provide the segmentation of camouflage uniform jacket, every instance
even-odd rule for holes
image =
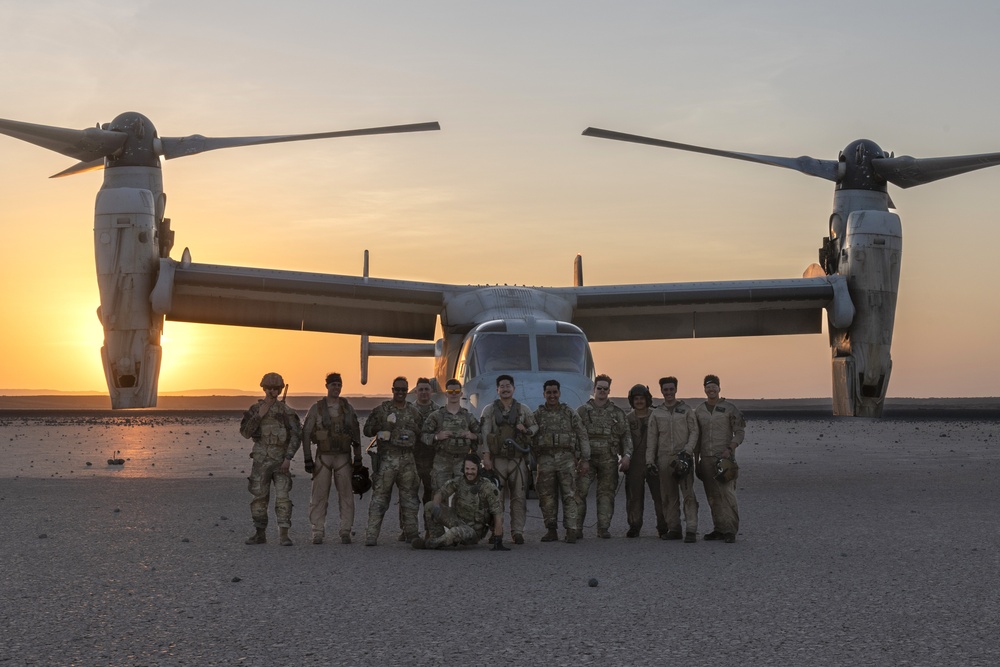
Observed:
[[[647,439],[647,462],[657,463],[657,457],[670,458],[683,451],[693,455],[698,444],[700,428],[693,409],[682,400],[678,400],[671,409],[664,404],[659,406],[651,411]]]
[[[418,409],[412,404],[408,402],[401,408],[395,406],[390,399],[382,403],[373,410],[366,421],[363,431],[366,436],[375,437],[381,433],[389,435],[386,439],[379,438],[379,447],[387,445],[412,450],[419,440],[423,423],[423,417]]]
[[[719,457],[734,442],[737,446],[743,442],[745,435],[745,419],[737,407],[721,397],[711,412],[706,402],[699,405],[695,412],[700,431],[699,442],[699,455],[704,456]]]
[[[435,452],[434,446],[427,444],[422,436],[414,447],[414,455],[425,459],[432,459]],[[440,406],[432,402],[423,405],[415,402],[413,405],[420,413],[425,423],[429,416],[439,409]]]
[[[486,406],[481,417],[480,445],[479,450],[482,457],[487,451],[494,456],[504,456],[508,458],[519,458],[525,454],[512,448],[503,446],[507,438],[514,438],[523,446],[530,446],[532,438],[538,429],[533,413],[527,405],[513,400],[510,409],[504,411],[502,402],[498,399]],[[528,432],[518,437],[519,432],[516,427],[522,423]]]
[[[536,434],[534,448],[536,454],[552,454],[559,451],[571,451],[578,459],[589,460],[591,456],[591,451],[587,432],[578,413],[574,411],[566,404],[560,403],[555,409],[549,409],[544,403],[534,412],[534,417],[539,429]]]
[[[242,437],[255,440],[251,456],[256,461],[291,459],[300,447],[302,431],[298,414],[282,401],[275,401],[264,416],[259,411],[264,402],[262,398],[244,413],[240,427]]]
[[[454,494],[453,507],[460,519],[465,523],[481,531],[493,526],[489,523],[493,517],[502,515],[503,511],[500,501],[500,494],[495,486],[482,478],[477,478],[475,482],[469,483],[463,475],[449,480],[439,491],[442,498],[446,500]]]
[[[609,448],[618,455],[631,457],[633,452],[633,444],[625,413],[621,408],[609,401],[603,407],[595,404],[594,399],[590,399],[577,410],[587,431],[590,446],[592,451],[596,448]]]
[[[423,442],[438,451],[453,456],[463,456],[475,447],[476,442],[468,438],[452,437],[445,440],[435,441],[433,436],[442,431],[449,431],[456,434],[468,431],[478,435],[480,430],[479,420],[474,417],[466,408],[459,408],[458,412],[454,414],[448,411],[447,407],[442,407],[432,412],[425,420],[423,427]]]
[[[353,406],[343,397],[337,399],[340,407],[339,415],[334,417],[329,408],[327,398],[323,398],[309,408],[303,427],[303,437],[307,442],[318,445],[317,453],[349,453],[352,446],[360,446],[360,428],[358,418]],[[307,461],[309,454],[308,448],[306,450]]]

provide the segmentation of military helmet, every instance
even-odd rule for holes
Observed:
[[[727,483],[737,479],[739,468],[735,461],[730,459],[719,458],[717,461],[715,479],[721,483]]]
[[[670,465],[673,469],[673,476],[678,479],[681,479],[687,476],[693,466],[693,459],[691,455],[685,451],[680,451]]]
[[[630,390],[628,394],[628,401],[630,406],[634,408],[634,399],[638,396],[644,396],[647,403],[647,408],[652,408],[653,399],[648,386],[640,384],[635,384]]]
[[[360,500],[363,494],[372,488],[372,482],[370,478],[370,474],[368,468],[361,463],[357,463],[353,467],[351,482],[353,492],[358,494]]]
[[[260,385],[262,387],[272,387],[276,386],[280,387],[284,387],[285,384],[281,375],[274,372],[270,372],[263,375]]]

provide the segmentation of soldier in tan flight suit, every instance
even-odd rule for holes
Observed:
[[[595,378],[594,396],[577,410],[587,432],[590,446],[589,471],[578,476],[576,497],[578,506],[577,538],[581,538],[587,510],[587,496],[592,482],[596,479],[597,537],[606,539],[610,538],[609,528],[613,517],[615,497],[619,479],[619,471],[628,471],[633,451],[633,443],[625,412],[610,400],[611,377],[602,373]]]
[[[352,489],[353,464],[360,464],[362,460],[359,420],[353,406],[344,398],[340,396],[343,384],[340,373],[330,373],[326,377],[327,396],[311,406],[303,425],[305,471],[312,474],[312,482],[309,517],[312,528],[312,544],[322,544],[325,534],[326,519],[332,480],[337,490],[339,513],[339,536],[343,544],[350,544],[355,514],[355,507]],[[315,465],[311,452],[310,442],[316,444]]]
[[[564,523],[567,527],[565,541],[574,544],[577,540],[575,525],[579,526],[576,493],[576,474],[587,474],[591,455],[588,436],[578,413],[560,400],[561,392],[558,380],[550,379],[543,384],[544,403],[533,413],[538,427],[533,448],[537,461],[538,472],[536,482],[540,508],[547,531],[540,541],[549,542],[558,540],[557,529],[558,522],[556,493],[560,493],[563,505]]]
[[[511,534],[514,544],[520,545],[524,543],[524,528],[526,516],[526,496],[529,478],[528,461],[532,439],[538,428],[530,408],[514,399],[515,382],[512,376],[504,374],[497,377],[496,384],[498,398],[486,407],[481,415],[480,452],[485,470],[493,470],[501,480],[504,497],[509,497]],[[507,502],[501,497],[501,507]]]
[[[251,512],[256,532],[246,540],[246,544],[266,544],[266,529],[268,522],[268,508],[271,484],[275,489],[275,512],[279,526],[281,546],[289,546],[293,544],[288,534],[293,506],[290,497],[292,481],[289,471],[291,461],[300,444],[301,438],[301,428],[298,414],[278,398],[285,385],[281,376],[276,373],[266,373],[261,380],[261,386],[264,390],[265,398],[258,401],[245,412],[241,421],[240,430],[241,435],[254,441],[252,452],[253,465],[248,481],[248,489],[253,496],[251,503]]]
[[[647,460],[658,476],[668,528],[664,539],[680,539],[682,534],[680,509],[682,498],[685,524],[684,539],[686,543],[696,542],[698,526],[698,504],[694,490],[694,468],[689,469],[680,479],[676,474],[678,467],[678,454],[685,452],[693,458],[698,442],[700,432],[695,413],[685,402],[676,398],[677,378],[671,376],[660,379],[660,388],[665,402],[652,411],[649,423],[647,446]]]
[[[743,442],[745,435],[745,419],[737,407],[719,396],[720,383],[717,375],[706,375],[704,382],[704,388],[707,399],[697,407],[695,413],[700,431],[697,462],[697,474],[703,483],[713,519],[713,531],[704,535],[705,540],[722,540],[726,543],[734,543],[739,529],[739,514],[736,493],[736,479],[722,483],[715,478],[719,459],[728,459],[735,462],[735,449]]]
[[[366,436],[377,438],[377,445],[380,462],[378,471],[374,475],[372,495],[370,503],[365,546],[376,546],[384,515],[390,504],[393,484],[398,487],[402,514],[401,525],[405,541],[409,541],[418,536],[418,522],[419,500],[417,496],[418,478],[413,456],[413,448],[422,433],[423,416],[407,399],[408,380],[401,376],[392,381],[392,400],[383,402],[373,410],[366,421],[363,431]]]
[[[462,386],[458,380],[452,379],[446,382],[446,405],[430,413],[424,420],[423,433],[423,442],[433,448],[432,488],[435,493],[448,481],[463,474],[463,462],[468,454],[474,452],[479,438],[480,424],[478,419],[465,408],[461,406]]]
[[[661,500],[659,476],[648,469],[647,435],[652,405],[652,397],[647,386],[637,383],[629,390],[628,399],[632,410],[626,414],[633,442],[633,453],[626,476],[625,483],[627,518],[629,527],[626,537],[631,538],[639,537],[644,520],[646,486],[649,487],[657,520],[657,531],[661,539],[665,538],[668,531]]]

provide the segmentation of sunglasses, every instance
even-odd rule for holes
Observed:
[[[266,391],[279,390],[279,391],[283,389],[283,386],[265,386],[264,388]]]
[[[448,394],[452,394],[452,395],[456,394],[460,394],[462,393],[462,389],[458,388],[459,389],[447,389],[444,391]]]

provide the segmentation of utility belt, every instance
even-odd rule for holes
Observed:
[[[577,439],[575,434],[565,433],[558,433],[554,434],[543,434],[539,436],[536,441],[536,448],[538,452],[547,454],[554,453],[561,451],[573,451],[576,449]]]
[[[324,454],[335,454],[350,453],[352,442],[350,434],[334,433],[324,430],[316,430],[314,434],[314,439],[317,444],[317,452]]]
[[[508,440],[514,440],[520,446],[527,448],[522,441],[518,442],[518,433],[515,432],[512,436],[506,437],[501,433],[490,433],[487,437],[487,444],[491,457],[502,457],[512,459],[519,459],[523,458],[528,454],[519,450],[515,445],[508,443]]]
[[[383,442],[378,444],[378,452],[380,456],[387,457],[396,457],[409,455],[413,455],[413,446],[408,446],[392,445]]]

